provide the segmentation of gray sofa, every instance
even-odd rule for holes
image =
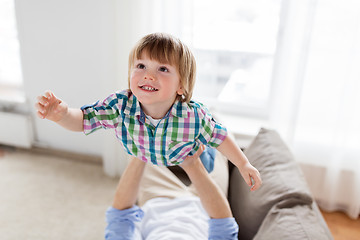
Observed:
[[[302,239],[327,240],[333,238],[320,212],[316,203],[313,199],[303,175],[293,156],[276,131],[262,128],[259,132],[248,148],[243,151],[249,160],[261,173],[263,184],[257,191],[250,192],[248,187],[243,180],[238,170],[234,167],[230,165],[229,201],[235,218],[239,226],[239,239],[244,240],[252,239],[259,240],[279,240],[286,239],[293,240]]]

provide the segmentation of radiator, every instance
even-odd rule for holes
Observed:
[[[0,144],[13,146],[18,147],[26,148],[30,148],[32,144],[33,140],[33,135],[31,117],[28,115],[16,113],[0,112]]]

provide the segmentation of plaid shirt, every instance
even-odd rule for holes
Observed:
[[[185,159],[188,154],[193,155],[199,148],[202,143],[214,148],[220,145],[227,135],[226,129],[214,120],[206,108],[200,103],[192,101],[189,104],[176,101],[163,119],[155,126],[153,126],[142,110],[139,102],[129,89],[113,94],[100,103],[99,101],[92,105],[86,105],[81,108],[84,115],[84,133],[87,135],[100,128],[109,129],[114,129],[116,136],[121,142],[128,153],[146,162],[150,161],[156,165],[162,165],[169,166],[179,164]]]

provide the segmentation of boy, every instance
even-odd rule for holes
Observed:
[[[216,148],[232,162],[239,170],[247,184],[251,187],[252,192],[261,186],[261,180],[259,172],[252,166],[233,140],[227,136],[226,129],[214,120],[206,108],[198,102],[190,101],[195,81],[196,66],[195,59],[188,47],[179,40],[167,34],[155,33],[143,37],[135,46],[129,55],[129,73],[128,77],[129,89],[111,95],[103,101],[90,105],[84,106],[80,109],[69,108],[66,104],[49,91],[39,97],[36,106],[39,117],[51,120],[70,130],[77,131],[84,131],[87,135],[100,128],[110,128],[115,130],[116,135],[128,153],[146,162],[150,161],[154,164],[169,166],[179,164],[189,155],[193,155],[199,148],[201,144],[207,145]]]

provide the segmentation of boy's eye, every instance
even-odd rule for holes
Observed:
[[[145,69],[145,65],[141,63],[139,64],[137,64],[136,68],[141,69]]]
[[[160,67],[159,70],[159,71],[164,72],[169,72],[168,68],[164,67]]]

